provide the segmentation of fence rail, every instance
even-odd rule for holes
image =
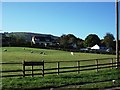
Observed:
[[[42,75],[44,78],[44,75],[51,74],[55,74],[59,75],[61,73],[75,72],[79,73],[83,71],[96,70],[98,73],[99,69],[109,68],[113,69],[112,68],[116,67],[116,65],[115,58],[103,58],[101,59],[96,59],[84,60],[68,61],[59,61],[43,62],[45,61],[37,62],[31,62],[25,61],[21,63],[0,63],[2,65],[9,65],[7,64],[14,65],[20,65],[22,66],[21,69],[17,70],[3,70],[1,71],[2,75],[2,77],[10,77],[21,76],[25,77],[26,76],[32,76],[32,77],[36,75]],[[76,66],[64,66],[63,68],[62,63],[69,63],[67,62],[71,63],[75,62],[76,64]],[[45,64],[56,64],[56,67],[52,68],[44,68],[46,67]],[[92,61],[95,63],[91,65],[84,65],[80,64],[83,62],[87,63],[88,61]],[[107,60],[107,63],[99,63],[103,60]],[[33,69],[26,69],[27,66],[28,68],[28,66],[32,68]],[[36,67],[35,66],[39,68],[37,69],[33,68]],[[39,73],[37,72],[36,74],[35,71],[39,71]],[[8,73],[6,76],[5,73]],[[16,74],[17,72],[19,74]],[[29,72],[31,73],[26,73]],[[12,76],[11,74],[12,72]],[[15,74],[13,74],[14,72]]]

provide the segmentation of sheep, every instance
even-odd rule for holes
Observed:
[[[45,51],[44,53],[43,51],[43,55],[46,55]]]
[[[4,52],[8,51],[6,50],[8,49],[4,49]]]
[[[40,54],[46,55],[46,53],[44,52],[40,52]]]
[[[72,53],[71,51],[71,55],[74,55],[73,51]]]
[[[115,80],[112,80],[114,86],[115,83]]]
[[[43,52],[40,52],[40,54],[43,54]]]
[[[30,52],[33,53],[33,51]]]

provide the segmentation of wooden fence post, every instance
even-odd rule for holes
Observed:
[[[23,61],[23,77],[25,77],[25,61]]]
[[[113,68],[113,57],[111,60],[112,66],[112,70]]]
[[[56,74],[60,75],[59,74],[60,62],[57,63],[58,73]]]
[[[44,60],[43,62],[42,73],[43,78],[44,76]]]
[[[78,70],[78,75],[80,72],[80,61],[77,62]]]
[[[98,73],[98,59],[96,59],[97,71]]]
[[[33,64],[32,67],[32,78],[34,76],[33,73]]]

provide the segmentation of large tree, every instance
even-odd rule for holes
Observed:
[[[69,44],[76,44],[77,38],[72,34],[68,34],[67,37],[69,38],[68,41]]]
[[[85,38],[84,45],[86,47],[91,47],[95,45],[96,44],[98,44],[99,46],[100,42],[100,38],[95,34],[90,34]]]
[[[65,34],[63,34],[59,39],[60,46],[66,48],[67,46],[68,36],[67,38]]]
[[[77,47],[79,48],[83,48],[84,46],[83,44],[84,42],[85,41],[79,38],[77,38]]]
[[[114,34],[106,33],[105,37],[104,35],[104,40],[103,40],[107,48],[113,48],[114,46],[114,39],[115,39],[113,35]]]
[[[62,35],[59,39],[60,46],[64,47],[65,48],[72,48],[72,44],[73,46],[76,45],[77,45],[77,38],[72,34],[64,35],[66,34]]]

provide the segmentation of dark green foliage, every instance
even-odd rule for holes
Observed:
[[[100,43],[100,38],[95,34],[91,34],[89,35],[85,38],[84,45],[86,47],[91,47],[97,44],[99,45]]]
[[[41,45],[33,45],[32,40],[32,36],[39,36],[43,35],[44,37],[44,35],[49,36],[51,36],[57,39],[53,40],[52,40],[55,45],[55,46],[52,47],[55,48],[60,48],[64,50],[65,49],[75,49],[79,50],[81,48],[87,47],[91,47],[95,45],[96,44],[100,45],[101,46],[106,46],[107,48],[111,48],[115,49],[115,43],[113,42],[114,38],[114,36],[112,34],[108,33],[106,35],[103,40],[100,41],[100,38],[95,34],[90,34],[84,39],[86,40],[83,40],[79,38],[78,38],[72,34],[66,34],[68,35],[63,34],[61,37],[57,37],[52,35],[40,34],[33,33],[19,32],[14,32],[10,33],[4,33],[2,34],[2,38],[0,36],[0,40],[2,39],[2,46],[18,46],[33,47],[38,47]],[[42,41],[45,41],[43,37]]]
[[[21,33],[17,32],[19,33],[6,33],[2,34],[2,46],[27,46],[30,41],[26,41],[26,36],[27,38],[26,33],[19,32]],[[30,46],[30,45],[29,44],[29,46]]]
[[[106,36],[104,36],[104,40],[103,40],[107,48],[114,48],[114,39],[115,39],[113,35],[109,33],[106,33]]]
[[[58,42],[59,42],[61,47],[66,48],[75,48],[82,47],[82,42],[83,40],[76,37],[72,34],[67,34],[69,35],[63,35],[59,38]]]

